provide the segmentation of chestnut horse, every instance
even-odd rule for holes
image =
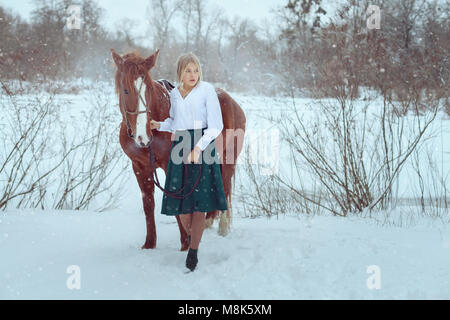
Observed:
[[[133,170],[142,193],[142,197],[147,229],[147,233],[143,249],[156,248],[156,231],[154,213],[154,195],[156,168],[162,168],[166,173],[172,140],[171,133],[154,130],[150,130],[150,120],[163,121],[169,117],[170,104],[169,91],[173,88],[168,81],[153,81],[149,72],[157,60],[159,50],[145,59],[135,52],[131,52],[121,56],[111,49],[113,59],[117,68],[115,75],[115,90],[119,98],[119,105],[122,116],[119,139],[124,151],[131,161]],[[226,235],[229,230],[231,222],[231,208],[232,176],[234,185],[234,176],[237,158],[242,150],[246,121],[244,113],[238,104],[223,90],[216,88],[221,108],[224,126],[223,130],[216,140],[216,150],[219,157],[224,188],[227,201],[228,210],[220,213],[219,234]],[[176,218],[180,232],[181,250],[187,250],[189,246],[187,236],[178,216]],[[218,214],[217,209],[207,213],[207,226],[211,226]],[[154,163],[150,161],[150,150],[154,156]],[[141,88],[144,95],[141,95]]]

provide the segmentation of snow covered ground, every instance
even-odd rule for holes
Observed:
[[[133,210],[102,212],[9,210],[0,217],[0,299],[450,299],[450,229],[443,224],[405,228],[382,226],[360,219],[314,216],[247,219],[235,217],[232,232],[226,237],[218,236],[216,227],[205,231],[199,252],[199,265],[195,272],[186,274],[184,265],[186,253],[179,251],[179,232],[174,218],[157,215],[158,248],[151,250],[141,250],[145,235],[144,215]],[[67,282],[75,273],[68,266],[78,266],[80,289],[69,289]]]

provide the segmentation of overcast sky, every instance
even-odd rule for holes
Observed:
[[[225,9],[228,13],[233,15],[238,14],[242,16],[258,19],[265,17],[271,8],[287,2],[283,0],[208,0],[209,3],[219,5]],[[150,0],[95,0],[101,7],[106,8],[108,19],[119,20],[120,18],[127,17],[141,19]],[[13,9],[18,13],[20,12],[24,17],[28,17],[30,12],[34,7],[34,0],[1,0],[0,4]]]
[[[106,9],[102,18],[102,24],[110,31],[114,30],[118,22],[124,18],[128,18],[134,20],[136,24],[134,31],[134,36],[143,36],[148,32],[146,16],[145,15],[149,0],[95,0],[101,8]],[[222,8],[228,17],[238,16],[250,18],[258,24],[265,18],[270,18],[272,9],[282,6],[288,0],[206,0],[210,6]],[[30,17],[30,13],[35,7],[35,0],[0,0],[0,5],[8,9],[12,9],[14,13],[19,14],[24,18],[29,21]]]

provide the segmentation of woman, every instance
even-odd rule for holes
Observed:
[[[170,117],[161,122],[151,120],[150,128],[175,133],[175,140],[172,142],[165,183],[165,189],[171,192],[175,192],[178,198],[164,194],[161,209],[161,214],[172,215],[179,215],[183,226],[187,233],[190,245],[186,260],[186,267],[193,271],[198,263],[197,252],[205,225],[205,213],[211,211],[216,210],[228,210],[223,185],[220,166],[216,152],[215,138],[220,134],[223,128],[223,121],[219,101],[214,88],[210,83],[203,81],[201,67],[198,59],[192,52],[179,56],[177,63],[177,69],[178,85],[170,92]],[[192,190],[198,178],[198,185]],[[188,167],[186,174],[184,165]],[[184,161],[179,161],[180,155]],[[183,195],[184,199],[178,199]]]

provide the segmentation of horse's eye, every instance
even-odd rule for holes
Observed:
[[[129,94],[128,90],[125,89],[124,92],[125,94]]]

